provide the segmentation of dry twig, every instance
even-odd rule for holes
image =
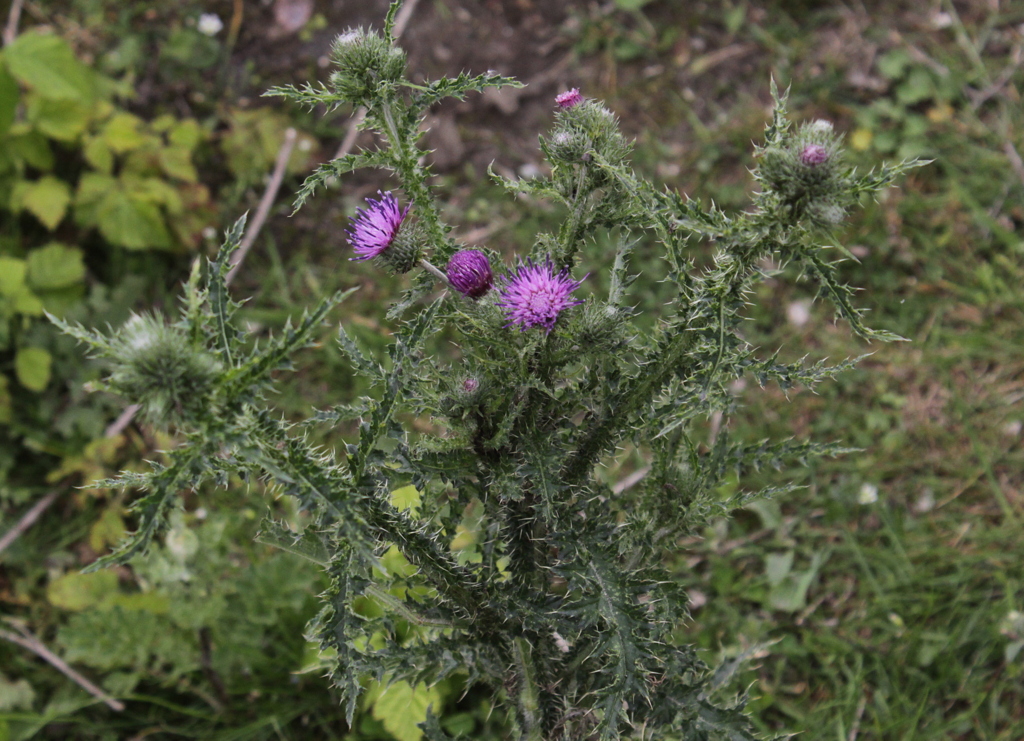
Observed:
[[[18,27],[22,8],[24,4],[24,0],[13,0],[10,8],[6,25],[3,32],[3,40],[4,46],[11,44],[17,36]]]
[[[251,248],[270,211],[282,183],[286,168],[297,138],[297,130],[290,127],[286,130],[284,141],[278,153],[274,170],[269,183],[257,209],[256,214],[245,234],[238,250],[233,255],[231,261],[231,268],[226,277],[226,283],[231,284],[242,262]]]
[[[93,696],[102,701],[113,710],[120,712],[125,709],[124,704],[112,697],[73,669],[57,655],[52,652],[37,638],[25,629],[8,619],[7,624],[12,625],[18,632],[0,629],[0,638],[16,644],[25,648],[38,656],[58,670]]]
[[[7,531],[0,539],[0,554],[38,519],[46,509],[50,507],[65,488],[59,488],[51,491],[34,504],[18,522]]]

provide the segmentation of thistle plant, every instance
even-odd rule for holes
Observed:
[[[837,274],[831,230],[862,195],[883,190],[916,161],[859,174],[843,164],[839,138],[826,122],[793,127],[778,89],[754,174],[758,188],[747,211],[731,214],[655,185],[630,169],[630,148],[610,110],[573,89],[553,100],[554,130],[540,141],[551,175],[522,181],[493,176],[507,191],[563,205],[568,216],[557,232],[541,233],[513,259],[457,243],[442,216],[418,142],[425,112],[441,99],[519,83],[493,73],[413,83],[391,34],[396,2],[381,33],[354,29],[338,39],[330,85],[277,88],[269,93],[310,105],[360,104],[381,145],[326,163],[305,181],[295,203],[300,208],[326,180],[366,166],[391,172],[396,192],[382,192],[357,214],[348,233],[354,256],[411,276],[409,287],[387,312],[400,326],[385,358],[372,357],[340,326],[337,342],[353,368],[375,389],[368,397],[315,412],[304,423],[283,422],[266,401],[274,371],[288,367],[293,352],[312,343],[329,310],[352,292],[331,296],[262,346],[246,340],[224,280],[245,219],[231,228],[217,257],[194,267],[177,321],[141,316],[108,336],[53,320],[114,364],[107,387],[146,407],[153,421],[174,425],[182,439],[163,466],[103,483],[143,490],[134,507],[139,527],[121,547],[91,568],[127,562],[161,533],[181,491],[258,476],[297,501],[311,522],[300,534],[269,521],[262,539],[322,563],[330,579],[320,614],[307,628],[319,644],[350,721],[365,680],[435,683],[456,672],[488,690],[508,713],[516,738],[528,741],[640,739],[753,739],[741,698],[717,698],[736,662],[712,670],[676,635],[688,619],[687,598],[663,563],[680,538],[757,497],[780,495],[792,484],[720,496],[724,478],[849,452],[837,442],[735,441],[727,423],[736,403],[728,387],[739,378],[808,388],[854,365],[787,363],[761,355],[742,338],[741,326],[750,289],[778,263],[808,274],[854,333],[868,341],[899,338],[867,327]],[[631,305],[646,279],[631,272],[632,249],[639,236],[659,245],[675,295],[661,317],[643,318]],[[602,463],[627,444],[649,457],[651,471],[632,488],[616,487],[602,475]],[[602,233],[619,234],[606,294],[595,291],[587,273]],[[358,420],[358,436],[337,453],[309,443],[310,428]],[[482,514],[470,552],[452,546],[469,507]],[[429,337],[445,326],[459,339],[457,357],[430,351]],[[715,411],[725,420],[712,444],[697,436]],[[415,507],[398,508],[391,493],[412,486],[419,496]],[[422,727],[429,741],[449,739],[432,712]],[[694,262],[709,243],[715,259],[699,270]],[[386,568],[383,553],[397,553],[405,568]],[[429,432],[416,432],[402,420],[430,420]]]

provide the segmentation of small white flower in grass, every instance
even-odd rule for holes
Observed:
[[[561,653],[569,653],[571,649],[570,645],[566,639],[560,635],[556,630],[552,635],[554,639],[555,643]]]
[[[869,483],[864,483],[860,488],[858,495],[858,503],[862,505],[869,505],[878,502],[878,487]]]
[[[204,239],[209,240],[214,240],[217,236],[217,230],[211,226],[206,226],[202,231],[202,235]]]
[[[935,509],[936,503],[935,497],[933,491],[929,488],[924,488],[918,499],[913,506],[914,511],[923,514],[931,511]]]
[[[213,13],[204,13],[200,15],[197,24],[197,30],[203,34],[211,37],[217,35],[223,28],[223,22],[217,14]]]
[[[801,327],[807,324],[811,317],[810,306],[810,301],[804,300],[798,300],[790,303],[787,308],[787,317],[790,323],[796,327]]]
[[[1010,638],[1019,639],[1024,633],[1024,613],[1015,609],[1009,611],[1004,618],[1000,621],[999,630],[1001,634]]]

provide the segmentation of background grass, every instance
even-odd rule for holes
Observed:
[[[911,342],[869,347],[851,337],[813,297],[813,289],[785,267],[752,296],[746,339],[787,359],[871,355],[852,371],[812,392],[737,385],[738,412],[730,419],[709,421],[707,432],[755,441],[767,437],[842,441],[864,452],[794,470],[764,473],[742,486],[798,481],[805,488],[781,499],[748,507],[667,555],[691,594],[693,619],[678,638],[700,645],[711,662],[762,645],[738,681],[761,728],[811,739],[1024,739],[1022,509],[1024,394],[1024,173],[1020,89],[1023,10],[1008,3],[857,4],[733,2],[686,9],[655,1],[631,12],[622,4],[572,4],[558,38],[574,54],[570,78],[618,112],[637,143],[637,168],[688,194],[735,209],[748,203],[752,149],[765,120],[769,74],[792,86],[791,108],[798,120],[825,116],[848,134],[851,160],[867,168],[888,157],[923,156],[936,160],[876,203],[865,203],[836,238],[860,259],[845,266],[873,325],[904,335]],[[180,631],[181,646],[133,667],[106,667],[82,650],[92,609],[68,610],[55,605],[51,585],[78,568],[97,521],[124,502],[107,494],[55,509],[3,556],[2,607],[114,693],[124,672],[138,674],[123,715],[93,704],[55,672],[16,647],[0,643],[9,738],[47,738],[392,738],[371,707],[349,732],[317,673],[291,673],[315,664],[299,637],[267,622],[225,627],[227,615],[211,615],[207,630],[262,631],[252,650],[278,649],[274,662],[250,661],[236,675],[226,661],[212,675],[199,630],[170,613],[168,630]],[[377,181],[357,179],[340,185],[294,220],[285,220],[287,196],[245,265],[238,292],[253,295],[245,316],[257,328],[273,329],[327,292],[359,283],[364,287],[336,321],[345,321],[368,347],[382,346],[389,331],[380,307],[399,287],[366,265],[347,262],[336,241],[322,237]],[[250,542],[263,509],[282,505],[247,492],[190,494],[178,533],[196,532],[200,548],[182,560],[196,590],[236,600],[242,578],[278,580],[283,555]],[[540,203],[506,203],[477,167],[452,168],[438,179],[448,198],[447,220],[463,233],[488,226],[487,242],[509,255],[559,215]],[[299,373],[283,378],[280,408],[288,415],[336,403],[358,392],[326,329],[324,345],[302,355]],[[480,697],[449,686],[444,693],[448,723],[473,738],[501,737],[501,724]],[[82,476],[152,457],[163,441],[140,428],[114,452],[94,453]],[[657,311],[660,262],[641,245],[636,304]],[[281,593],[264,596],[284,625],[295,627],[312,615],[316,602]],[[286,111],[331,148],[343,122]],[[628,450],[605,469],[612,481],[643,467],[645,452]],[[167,593],[173,583],[124,572],[122,589]],[[258,195],[259,190],[225,186],[220,192],[226,216]],[[289,559],[287,568],[315,593],[316,571]],[[529,154],[513,148],[499,164],[514,169],[530,162]],[[28,685],[35,698],[19,704],[10,699]],[[213,647],[215,657],[234,645],[224,636]],[[161,85],[202,85],[188,76]]]

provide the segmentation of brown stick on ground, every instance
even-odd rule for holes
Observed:
[[[297,132],[295,128],[289,127],[285,132],[285,137],[276,159],[274,170],[266,190],[261,200],[254,218],[244,236],[239,248],[233,255],[231,261],[231,268],[226,277],[226,283],[230,285],[238,271],[240,265],[251,248],[270,211],[282,183],[286,168],[297,138]]]
[[[110,708],[119,712],[125,709],[124,704],[110,696],[94,684],[73,669],[58,656],[53,653],[36,637],[20,626],[14,625],[18,633],[0,629],[0,638],[9,641],[25,648],[38,656],[58,670],[93,696],[102,701]]]
[[[38,519],[46,509],[50,507],[61,493],[65,490],[66,487],[52,490],[32,506],[22,517],[19,521],[0,537],[0,554]]]
[[[13,0],[9,11],[7,23],[3,32],[3,42],[4,46],[11,44],[17,36],[18,27],[22,8],[25,0]]]

